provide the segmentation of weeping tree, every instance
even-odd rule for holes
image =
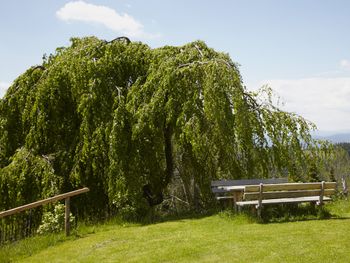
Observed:
[[[20,175],[32,184],[31,177],[43,183],[41,189],[30,194],[30,198],[38,198],[53,192],[63,192],[82,186],[89,186],[91,191],[78,206],[85,212],[107,213],[111,207],[121,213],[142,215],[151,207],[162,202],[162,195],[176,174],[180,177],[189,194],[194,186],[194,198],[189,198],[190,202],[200,201],[203,205],[210,203],[210,181],[219,178],[249,178],[290,175],[291,180],[303,180],[309,166],[316,162],[319,145],[312,140],[310,132],[315,126],[299,116],[281,110],[272,103],[272,90],[265,87],[260,93],[249,92],[244,86],[237,66],[227,54],[217,52],[198,41],[179,47],[168,46],[152,49],[145,44],[122,37],[109,42],[92,37],[71,39],[71,46],[58,48],[55,53],[44,57],[42,65],[33,66],[16,79],[0,103],[0,190],[3,196],[0,209],[22,202],[29,202],[28,192],[31,188],[16,179]],[[22,186],[23,190],[15,198],[9,198],[12,190]],[[36,167],[42,167],[39,173]]]

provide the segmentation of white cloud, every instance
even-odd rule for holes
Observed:
[[[348,70],[350,70],[350,61],[346,59],[344,59],[340,61],[340,64],[341,68]]]
[[[157,36],[149,34],[144,31],[144,26],[139,22],[131,16],[127,14],[120,14],[115,10],[107,6],[90,4],[83,1],[73,1],[66,4],[56,12],[56,16],[60,19],[67,22],[72,21],[78,21],[90,23],[94,23],[101,24],[106,27],[116,32],[124,34],[131,37],[151,38]]]
[[[0,82],[0,98],[2,98],[5,94],[7,90],[10,86],[10,84],[5,82]]]
[[[306,78],[302,79],[277,79],[264,81],[260,83],[260,86],[267,84],[278,94],[285,103],[283,107],[286,111],[294,112],[313,122],[317,125],[319,130],[328,131],[350,131],[350,102],[350,78]]]

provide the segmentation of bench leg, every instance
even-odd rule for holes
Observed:
[[[262,206],[256,206],[257,211],[257,215],[260,220],[261,218],[261,214]]]
[[[237,193],[235,192],[233,192],[233,206],[236,213],[237,211],[237,203],[236,205],[237,199]]]
[[[234,201],[231,197],[228,201],[229,209],[233,209],[232,208],[234,205]]]

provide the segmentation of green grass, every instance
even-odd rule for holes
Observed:
[[[66,238],[61,234],[31,238],[5,247],[0,249],[0,262],[309,262],[350,262],[350,201],[337,201],[327,207],[335,215],[332,219],[318,220],[308,220],[292,222],[262,224],[245,215],[235,215],[225,212],[205,217],[192,219],[181,219],[146,225],[134,224],[124,224],[116,222],[93,227],[81,227],[74,236]]]

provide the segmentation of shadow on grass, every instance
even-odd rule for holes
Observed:
[[[161,211],[152,210],[144,217],[140,220],[128,220],[129,223],[136,223],[142,225],[158,224],[159,223],[175,221],[179,222],[187,220],[198,219],[218,215],[227,219],[249,223],[258,223],[262,224],[277,223],[285,223],[302,221],[321,220],[350,220],[350,202],[347,200],[336,200],[333,202],[320,207],[319,207],[312,203],[296,204],[287,204],[267,205],[263,207],[261,219],[257,217],[256,209],[252,206],[243,207],[239,213],[235,212],[232,208],[228,207],[225,208],[217,206],[204,210],[205,209],[194,211],[184,211],[180,213],[165,213]]]
[[[280,204],[281,205],[266,206],[263,208],[261,220],[259,218],[258,222],[263,224],[274,223],[284,223],[304,221],[319,220],[349,220],[350,217],[339,214],[326,207],[318,207],[312,204],[304,204],[300,205],[296,204],[290,204],[286,205]]]
[[[217,214],[221,211],[217,209],[212,208],[214,209],[201,210],[193,211],[184,211],[180,213],[168,213],[164,214],[158,213],[155,211],[150,211],[150,213],[142,219],[138,221],[133,221],[142,225],[144,225],[156,224],[160,223],[176,221],[178,222],[195,219],[200,219],[212,216],[213,215]]]
[[[350,217],[337,217],[323,218],[319,218],[306,217],[302,218],[290,218],[286,219],[282,218],[283,219],[278,219],[267,221],[260,220],[259,223],[262,224],[285,224],[299,222],[318,221],[322,221],[337,220],[341,220],[345,221],[350,220]]]

